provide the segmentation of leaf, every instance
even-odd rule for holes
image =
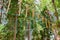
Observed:
[[[37,29],[39,30],[43,30],[42,26],[37,23]]]
[[[1,32],[4,27],[4,25],[0,24],[0,30]]]

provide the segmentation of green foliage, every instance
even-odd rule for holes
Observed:
[[[12,1],[14,0],[12,0],[11,3],[10,9],[8,13],[10,15],[15,15],[16,11],[18,10],[18,1],[16,0]]]
[[[48,20],[50,20],[50,18],[48,14],[44,12],[48,9],[50,9],[48,10],[54,12],[54,9],[52,5],[52,1],[50,0],[41,0],[39,4],[37,4],[36,5],[35,0],[22,0],[21,7],[21,12],[20,16],[17,15],[19,15],[18,12],[18,0],[12,0],[11,3],[10,9],[7,16],[8,22],[6,26],[5,26],[1,24],[0,25],[0,33],[1,31],[0,36],[1,34],[0,38],[2,35],[2,40],[13,40],[14,34],[14,29],[15,25],[14,27],[15,23],[16,22],[17,23],[16,27],[16,33],[17,37],[16,40],[26,40],[24,38],[26,30],[26,29],[28,26],[27,20],[31,20],[30,21],[31,24],[29,24],[31,28],[33,31],[32,33],[33,39],[34,40],[36,36],[36,40],[43,40],[43,36],[45,38],[46,37],[50,38],[50,35],[52,34],[48,33],[52,31],[51,30],[49,27],[47,30],[46,26],[46,22],[43,23],[42,20],[42,16],[43,16]],[[57,7],[57,10],[60,6],[60,4],[59,6],[60,2],[59,0],[56,0],[55,3]],[[27,13],[28,13],[27,17],[25,17],[26,15],[26,7],[28,4],[28,9],[29,9]],[[34,8],[34,15],[35,15],[33,19],[32,16],[32,12]],[[37,14],[40,14],[41,18],[39,19],[37,18]],[[15,19],[16,15],[17,16],[17,19]],[[60,24],[60,22],[57,23]],[[36,23],[36,21],[37,21],[37,22]],[[51,28],[52,28],[52,27],[51,26]],[[44,33],[45,33],[45,34],[44,35]],[[17,14],[16,14],[16,13],[17,13]],[[17,22],[16,21],[17,20]]]
[[[59,37],[60,35],[60,30],[58,33]]]
[[[60,3],[60,0],[56,0],[55,2],[57,7],[60,8],[60,4],[59,6]]]
[[[0,31],[2,31],[2,30],[5,26],[1,24],[0,25]]]

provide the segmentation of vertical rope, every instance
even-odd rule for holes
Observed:
[[[28,5],[26,3],[26,16],[24,17],[27,17],[28,11]]]
[[[32,11],[32,18],[34,18],[34,8]]]
[[[15,18],[14,30],[14,39],[12,40],[16,40],[16,38],[17,34],[16,36],[17,30],[17,12]]]
[[[28,23],[28,40],[30,40],[30,21],[28,20],[27,19]]]
[[[6,11],[6,15],[8,13],[11,2],[11,0],[8,0],[9,4],[8,2],[8,7]]]
[[[21,13],[21,6],[22,0],[18,0],[19,10],[19,17]]]

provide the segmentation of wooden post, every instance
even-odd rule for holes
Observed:
[[[27,19],[28,23],[28,40],[30,40],[30,21],[28,20]]]
[[[16,13],[15,19],[14,30],[14,39],[12,40],[16,40],[16,36],[17,28],[17,15]]]

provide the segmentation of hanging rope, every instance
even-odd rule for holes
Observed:
[[[19,17],[21,13],[21,6],[22,0],[18,0],[19,10]]]

